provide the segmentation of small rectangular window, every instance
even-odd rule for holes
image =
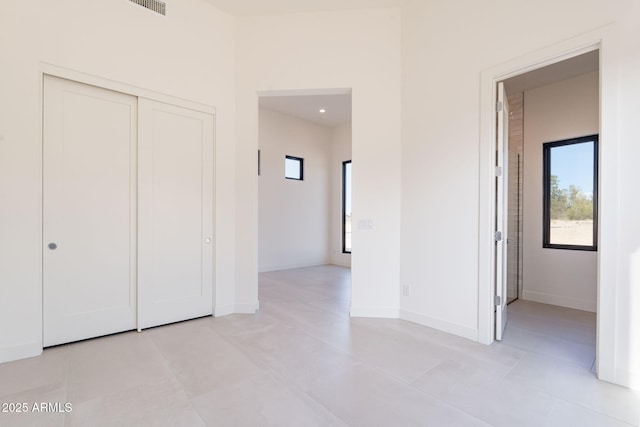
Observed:
[[[598,135],[584,137],[547,143],[543,144],[543,248],[588,250],[597,251],[597,202],[598,160]]]
[[[287,155],[285,158],[285,178],[295,180],[303,180],[303,158],[296,157]]]
[[[343,224],[343,240],[342,238],[343,246],[343,253],[351,253],[352,244],[351,240],[352,232],[352,220],[351,197],[351,184],[352,180],[351,167],[351,160],[343,162]]]

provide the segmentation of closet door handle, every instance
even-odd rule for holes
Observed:
[[[57,248],[57,244],[52,242],[48,244],[48,248],[51,250],[56,250]]]

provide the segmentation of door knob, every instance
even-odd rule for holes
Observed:
[[[50,250],[54,250],[57,249],[57,244],[55,243],[50,243],[49,242],[48,247]]]

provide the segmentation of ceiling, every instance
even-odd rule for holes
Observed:
[[[351,121],[351,94],[336,94],[332,95],[300,95],[278,96],[262,96],[258,99],[261,107],[273,110],[322,125],[332,127],[347,123]],[[320,113],[320,109],[325,109],[326,113]]]
[[[205,0],[216,7],[234,16],[249,16],[326,11],[349,10],[394,7],[402,7],[408,0],[325,0],[321,2],[314,0]],[[342,94],[338,95],[260,96],[260,106],[274,110],[322,125],[333,127],[351,121],[351,95]],[[518,93],[588,73],[599,69],[599,51],[594,51],[504,80],[507,93]],[[325,108],[327,113],[319,114],[319,108]]]
[[[351,121],[351,94],[312,94],[308,93],[260,96],[259,101],[260,107],[267,108],[325,126],[334,127]],[[505,86],[508,94],[518,93],[564,80],[595,71],[599,70],[599,52],[596,50],[544,67],[505,80]],[[318,112],[321,108],[326,109],[325,113]]]
[[[309,12],[362,9],[401,7],[407,0],[326,0],[322,1],[312,0],[206,0],[210,3],[220,9],[232,15],[239,16],[264,15]]]
[[[561,81],[594,71],[598,71],[599,67],[599,51],[595,50],[566,60],[519,75],[509,79],[505,80],[505,87],[508,94],[520,93],[532,89]]]

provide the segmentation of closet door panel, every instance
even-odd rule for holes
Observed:
[[[140,326],[145,328],[212,314],[213,300],[213,132],[214,120],[212,115],[140,98],[139,159],[139,270]]]
[[[136,180],[137,99],[131,96],[59,78],[45,76],[43,114],[43,315],[44,346],[56,345],[136,328]]]

